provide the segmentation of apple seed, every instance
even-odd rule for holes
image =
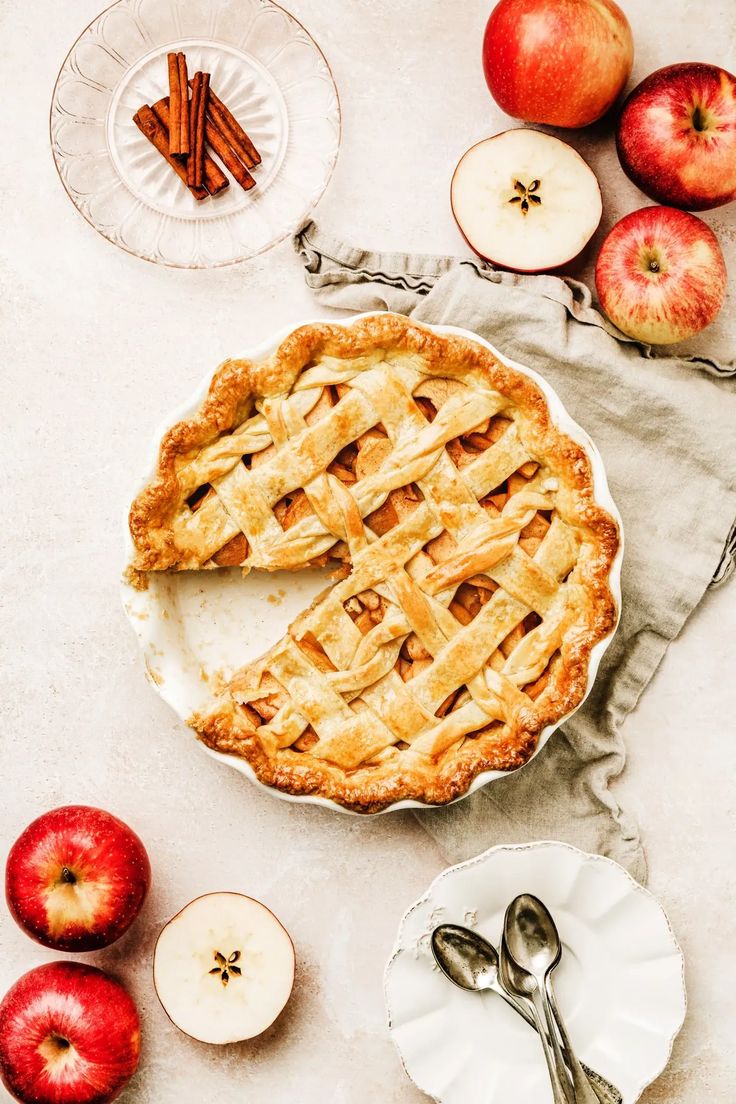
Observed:
[[[537,205],[542,205],[541,197],[535,194],[540,186],[540,179],[534,179],[528,186],[524,185],[520,180],[514,180],[514,188],[517,194],[509,199],[509,203],[516,204],[520,204],[520,209],[523,215],[527,214],[530,208],[530,203]]]
[[[241,957],[241,952],[237,949],[227,959],[218,949],[214,953],[214,958],[217,965],[208,971],[210,975],[219,975],[223,986],[227,986],[231,976],[241,977],[242,973],[241,967],[235,965]]]

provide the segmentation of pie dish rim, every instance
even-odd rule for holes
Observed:
[[[331,326],[348,329],[367,319],[394,315],[404,325],[416,325],[440,336],[455,336],[474,343],[489,351],[500,363],[527,378],[541,390],[555,431],[567,436],[584,451],[589,460],[593,501],[613,518],[618,528],[618,547],[610,562],[606,581],[614,603],[613,623],[608,633],[591,645],[587,655],[587,675],[584,692],[575,706],[557,720],[541,728],[533,751],[523,764],[510,768],[480,770],[463,791],[442,802],[434,803],[414,797],[397,798],[380,808],[349,807],[338,798],[318,793],[289,792],[260,779],[252,765],[239,755],[210,748],[199,738],[208,753],[236,768],[263,789],[285,800],[307,802],[354,815],[375,815],[379,812],[441,807],[463,799],[497,778],[505,777],[525,765],[541,751],[556,729],[566,722],[584,702],[592,689],[601,659],[612,639],[620,618],[621,606],[620,575],[624,544],[623,526],[620,514],[610,493],[602,460],[589,435],[568,413],[553,387],[534,370],[508,357],[479,335],[459,326],[419,322],[387,311],[370,311],[335,319],[312,319],[280,328],[275,334],[242,353],[238,359],[259,362],[272,355],[285,339],[303,327]],[[165,662],[166,677],[158,677],[164,658],[154,644],[152,662],[153,628],[150,608],[141,613],[147,592],[136,591],[125,577],[120,588],[124,607],[144,653],[149,680],[182,720],[189,721],[193,712],[191,705],[183,706],[176,687],[176,656],[173,663]],[[216,369],[209,371],[193,395],[170,414],[154,436],[150,462],[130,501],[160,472],[159,452],[162,439],[173,425],[192,418],[199,410],[210,389]],[[129,532],[127,510],[124,527],[128,565],[137,551]],[[156,612],[154,601],[147,604]]]

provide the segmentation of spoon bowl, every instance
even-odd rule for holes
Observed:
[[[442,924],[433,931],[431,939],[431,948],[435,961],[445,976],[457,986],[468,991],[478,991],[493,988],[497,981],[498,971],[498,954],[492,945],[472,931],[459,925]]]
[[[519,967],[538,977],[546,975],[558,965],[562,951],[558,931],[548,911],[541,901],[529,894],[522,894],[515,899],[509,907],[504,933],[511,957]]]
[[[512,956],[504,933],[501,940],[501,949],[499,974],[502,984],[512,995],[522,998],[530,998],[538,987],[535,977],[529,972],[518,965]]]

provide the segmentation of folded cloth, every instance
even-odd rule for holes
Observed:
[[[535,369],[555,388],[570,414],[590,433],[603,457],[612,493],[623,517],[625,541],[622,618],[586,703],[527,766],[448,808],[416,813],[450,862],[460,861],[496,843],[553,838],[616,858],[644,881],[646,866],[637,825],[620,807],[609,786],[626,764],[620,727],[708,586],[724,581],[733,571],[736,552],[736,403],[735,368],[697,357],[653,356],[650,349],[623,337],[593,308],[589,290],[581,282],[549,276],[523,276],[497,271],[478,260],[371,253],[332,240],[310,223],[296,236],[295,245],[305,262],[307,283],[323,304],[353,311],[392,310],[424,322],[454,324],[478,333],[507,355]]]

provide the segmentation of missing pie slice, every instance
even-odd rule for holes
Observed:
[[[544,729],[569,713],[585,695],[591,649],[613,630],[617,610],[607,581],[619,540],[615,520],[595,502],[590,461],[583,449],[553,426],[544,394],[530,378],[500,362],[487,348],[460,336],[442,335],[389,313],[342,325],[307,325],[295,331],[264,362],[228,361],[218,370],[197,416],[174,426],[161,441],[158,472],[131,505],[130,528],[136,552],[130,571],[140,579],[155,571],[210,570],[238,564],[246,570],[296,570],[334,562],[337,579],[262,657],[234,674],[210,713],[189,720],[207,746],[246,759],[262,782],[294,795],[322,795],[358,812],[376,812],[403,798],[443,804],[463,794],[481,771],[516,769],[530,758]]]

